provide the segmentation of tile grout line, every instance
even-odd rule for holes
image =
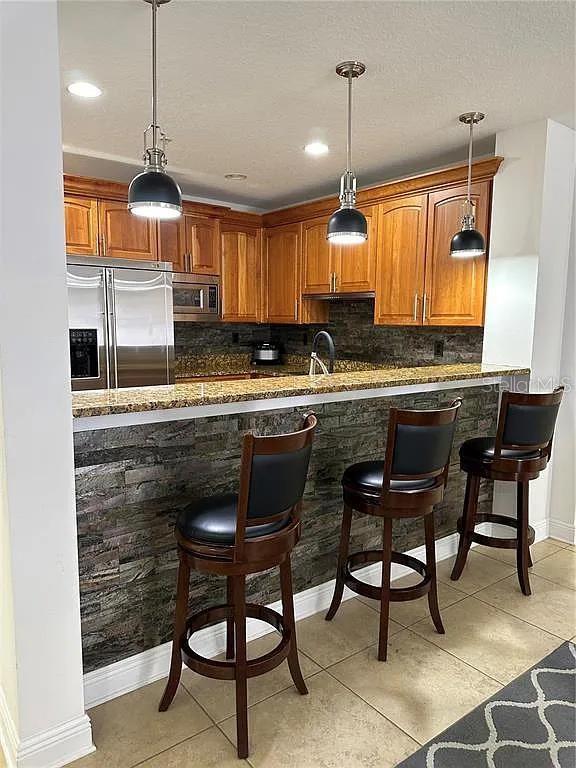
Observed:
[[[215,726],[211,723],[210,725],[202,729],[196,733],[185,738],[168,747],[141,760],[136,763],[127,765],[126,768],[136,768],[157,757],[175,748],[208,731]]]
[[[330,672],[330,667],[322,670],[327,673],[330,678],[350,692],[355,698],[357,698],[369,707],[381,717],[403,733],[420,746],[424,746],[421,742],[396,723],[386,716],[372,704],[364,699],[361,695],[354,691],[347,685],[337,678]],[[367,647],[372,647],[376,648],[377,643]],[[365,649],[362,650],[357,653],[362,653]]]
[[[558,638],[564,642],[567,642],[567,639],[548,629],[535,624],[523,618],[518,616],[510,611],[498,606],[495,606],[487,601],[478,596],[480,594],[478,593],[474,595],[477,599],[485,605],[495,608],[527,624],[532,627],[540,630],[545,631],[554,636]]]

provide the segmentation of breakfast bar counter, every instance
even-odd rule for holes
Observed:
[[[173,531],[177,511],[196,497],[237,491],[243,434],[249,431],[262,435],[291,431],[302,423],[302,415],[313,410],[319,418],[303,502],[302,537],[292,556],[295,593],[325,585],[334,578],[341,519],[342,497],[341,480],[344,469],[355,462],[384,457],[389,408],[433,408],[459,397],[464,398],[457,422],[447,490],[435,512],[437,537],[453,535],[462,509],[465,479],[459,468],[458,450],[464,439],[495,433],[501,383],[528,375],[528,370],[465,364],[404,368],[376,368],[313,376],[293,375],[219,382],[181,383],[170,386],[73,394],[75,469],[84,670],[99,675],[100,668],[143,652],[158,653],[158,647],[171,640],[177,565]],[[191,603],[196,611],[215,604],[224,594],[224,580],[196,573],[191,580]],[[351,550],[379,548],[381,537],[380,521],[366,516],[353,520]],[[248,578],[248,600],[268,605],[280,597],[277,576],[265,573]],[[424,544],[422,521],[401,520],[394,528],[394,549],[405,553]],[[491,510],[492,484],[482,482],[479,511]]]
[[[337,370],[333,375],[268,375],[263,378],[196,382],[193,378],[170,385],[84,392],[78,392],[73,395],[73,417],[80,418],[159,411],[254,401],[347,393],[352,398],[371,396],[370,390],[378,390],[403,387],[417,388],[421,385],[442,384],[453,386],[457,382],[486,380],[493,384],[497,378],[527,375],[529,370],[483,365],[479,363],[455,363],[457,364],[410,367],[372,367],[367,370]],[[171,417],[182,418],[182,414],[172,414]]]

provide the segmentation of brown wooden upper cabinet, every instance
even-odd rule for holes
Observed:
[[[186,214],[176,221],[163,222],[159,224],[159,238],[160,260],[172,262],[174,271],[215,275],[220,274],[219,224],[217,220],[209,218],[198,217]]]
[[[264,235],[263,254],[263,273],[265,290],[264,295],[264,317],[268,322],[277,323],[297,323],[299,319],[299,303],[300,299],[299,284],[299,268],[300,224],[294,224],[267,230]]]
[[[382,203],[379,207],[379,234],[376,277],[375,324],[403,325],[422,325],[422,305],[424,286],[428,195],[424,194],[396,199]]]
[[[392,325],[479,326],[483,325],[486,261],[486,256],[469,259],[459,259],[450,256],[450,242],[453,235],[460,229],[464,202],[466,198],[466,185],[431,193],[404,197],[386,201],[379,206],[379,235],[377,265],[377,282],[375,308],[375,323]],[[476,225],[488,241],[488,217],[490,182],[481,182],[472,185],[472,197],[476,207]]]
[[[128,211],[126,202],[93,199],[66,195],[64,199],[65,207],[66,247],[67,254],[82,255],[96,255],[116,258],[146,260],[156,260],[158,251],[156,222],[150,220],[136,217]]]
[[[376,254],[377,224],[374,208],[362,209],[368,223],[368,239],[365,244],[354,246],[331,246],[326,238],[328,216],[320,217],[302,222],[302,293],[306,295],[337,293],[354,293],[374,290]]]
[[[99,200],[98,204],[101,245],[101,255],[113,258],[144,260],[156,260],[158,255],[157,226],[154,220],[144,218],[136,216],[129,211],[125,201],[115,201]]]
[[[98,200],[66,195],[64,199],[66,247],[67,254],[80,255],[99,255]]]
[[[261,318],[261,229],[222,223],[221,228],[221,280],[222,302],[222,319],[226,321],[239,322],[259,322]]]
[[[471,258],[455,258],[450,255],[450,243],[453,236],[460,228],[464,203],[466,199],[466,185],[456,188],[430,193],[428,200],[428,223],[426,257],[425,294],[426,299],[423,317],[426,325],[482,326],[484,321],[485,291],[487,256]],[[476,227],[484,236],[488,244],[488,215],[490,192],[490,182],[472,184],[472,197],[476,210]]]

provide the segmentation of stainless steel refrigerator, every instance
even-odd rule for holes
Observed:
[[[73,390],[85,390],[169,384],[174,382],[174,343],[172,289],[172,264],[165,262],[152,262],[116,260],[93,257],[69,256],[67,262],[71,374]]]

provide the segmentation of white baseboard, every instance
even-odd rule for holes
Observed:
[[[4,690],[0,686],[0,745],[4,754],[7,768],[16,768],[16,758],[18,750],[18,739],[17,730],[5,698]]]
[[[92,731],[89,717],[85,714],[49,730],[20,741],[2,689],[0,689],[0,742],[5,758],[7,768],[60,768],[94,751],[95,747],[92,742]]]
[[[156,681],[166,676],[169,668],[171,649],[171,642],[154,648],[86,674],[84,678],[84,688],[85,704],[87,709]],[[332,580],[294,595],[295,618],[298,621],[328,608],[332,598],[335,580]],[[194,650],[207,657],[214,657],[225,650],[225,625],[221,623],[200,631],[195,635]],[[445,559],[456,553],[458,540],[456,533],[436,541],[436,553],[437,561]],[[355,574],[369,583],[378,584],[380,579],[380,565],[375,563],[358,570]],[[247,619],[247,640],[253,640],[273,630],[261,622]],[[396,579],[408,572],[406,568],[393,564],[392,569],[392,579]],[[425,547],[421,546],[406,553],[425,561]],[[281,602],[277,601],[268,607],[281,612]],[[346,588],[342,599],[347,600],[355,595]]]
[[[571,544],[576,544],[576,526],[551,518],[548,522],[548,532],[550,537]]]
[[[86,708],[90,708],[165,677],[168,673],[171,650],[171,642],[154,648],[86,674],[84,678],[84,692]],[[335,579],[294,595],[295,617],[297,621],[329,608],[332,597]],[[221,623],[200,631],[195,635],[194,650],[207,657],[214,657],[225,650],[225,625]],[[459,535],[455,533],[436,541],[436,562],[447,559],[456,553]],[[380,583],[380,563],[374,563],[355,572],[358,577],[367,582],[375,585]],[[247,619],[247,640],[253,640],[273,630],[261,622]],[[392,564],[392,581],[410,572],[406,567]],[[425,562],[425,547],[421,546],[405,553]],[[547,537],[547,527],[545,522],[535,527],[536,541]],[[281,612],[281,602],[277,601],[268,607]],[[343,600],[354,597],[354,593],[345,588]]]

